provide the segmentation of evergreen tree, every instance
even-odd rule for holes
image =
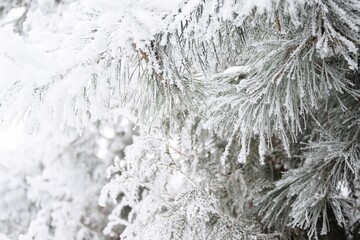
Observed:
[[[63,134],[82,133],[90,123],[112,119],[123,108],[129,109],[139,129],[130,146],[120,145],[122,150],[113,152],[114,161],[107,171],[109,182],[103,186],[99,201],[100,206],[113,206],[103,233],[109,237],[125,239],[357,239],[360,235],[359,190],[360,156],[360,82],[359,61],[360,27],[360,4],[358,0],[186,0],[170,4],[165,1],[94,1],[62,2],[44,10],[44,1],[30,2],[23,25],[14,28],[22,37],[10,31],[8,23],[1,29],[0,40],[12,51],[0,49],[6,57],[0,58],[0,63],[10,67],[0,90],[0,115],[4,125],[14,120],[22,121],[34,132],[61,127]],[[62,19],[62,27],[40,25],[42,18]],[[35,52],[44,57],[28,66],[24,64],[24,57],[32,58]],[[80,201],[80,214],[87,215],[86,208],[94,206]],[[45,29],[53,34],[51,42],[40,37]],[[81,160],[83,155],[71,155],[66,158],[71,162]],[[46,205],[51,209],[58,199],[53,195]],[[48,238],[61,239],[53,229]],[[43,67],[47,60],[52,65],[45,71]],[[38,213],[49,214],[46,206]],[[24,49],[20,54],[14,46]],[[37,199],[30,194],[30,202]],[[43,46],[36,44],[37,39]]]

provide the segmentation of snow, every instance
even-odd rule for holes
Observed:
[[[223,71],[225,72],[222,73],[231,75],[240,74],[245,74],[249,73],[251,69],[250,66],[233,66],[235,67],[230,67]]]
[[[0,233],[0,240],[11,240],[11,239]]]
[[[18,7],[16,8],[12,8],[8,13],[5,18],[0,21],[0,27],[13,22],[16,21],[23,16],[27,9],[25,8],[27,7]]]
[[[1,129],[0,132],[0,150],[3,151],[15,151],[19,145],[20,145],[25,141],[26,141],[27,134],[24,132],[23,127],[22,125],[13,125],[9,126],[5,129]]]
[[[358,179],[358,143],[354,129],[358,124],[358,102],[353,99],[360,95],[347,77],[358,67],[358,32],[360,28],[359,5],[355,0],[344,1],[266,0],[246,1],[160,0],[63,0],[58,3],[52,0],[20,1],[0,0],[6,8],[0,23],[0,200],[0,239],[71,239],[100,240],[106,237],[137,239],[222,239],[230,234],[232,239],[242,239],[249,232],[254,238],[262,234],[264,225],[248,226],[249,222],[241,217],[254,213],[248,202],[259,205],[261,221],[269,229],[281,229],[285,226],[304,229],[309,238],[316,237],[318,221],[328,203],[333,204],[339,225],[345,225],[346,208],[344,202],[352,198],[349,180]],[[25,20],[21,32],[17,27],[18,20]],[[282,27],[274,26],[277,19]],[[248,28],[243,35],[241,27]],[[300,158],[303,165],[293,159]],[[329,230],[326,225],[321,232]]]

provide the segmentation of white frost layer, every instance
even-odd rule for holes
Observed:
[[[232,74],[245,73],[249,73],[250,71],[250,67],[248,66],[233,66],[235,67],[230,67],[226,69],[223,73],[226,74],[230,74],[228,75]]]

